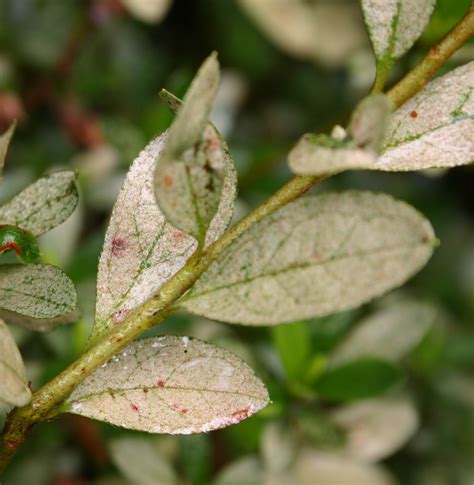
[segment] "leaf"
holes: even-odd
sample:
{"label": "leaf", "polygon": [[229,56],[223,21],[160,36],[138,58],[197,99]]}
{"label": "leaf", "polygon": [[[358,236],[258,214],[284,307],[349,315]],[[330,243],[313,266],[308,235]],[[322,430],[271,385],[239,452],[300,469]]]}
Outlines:
{"label": "leaf", "polygon": [[9,250],[14,250],[19,260],[25,264],[33,262],[40,256],[40,254],[37,242],[35,238],[30,232],[11,225],[0,225],[0,254]]}
{"label": "leaf", "polygon": [[293,482],[299,485],[315,485],[314,477],[317,477],[317,485],[396,485],[395,481],[382,467],[361,463],[336,454],[324,453],[310,449],[303,449],[295,466],[296,478]]}
{"label": "leaf", "polygon": [[11,334],[4,322],[0,319],[0,400],[15,406],[24,406],[31,400],[31,392],[28,386],[25,369],[21,355]]}
{"label": "leaf", "polygon": [[221,199],[229,196],[227,192],[233,190],[225,182],[226,177],[234,168],[225,144],[214,127],[207,122],[217,90],[219,79],[219,67],[214,53],[203,64],[190,87],[171,127],[162,155],[157,162],[155,177],[155,195],[159,206],[169,222],[177,228],[195,237],[200,243],[204,243],[207,230],[218,209]]}
{"label": "leaf", "polygon": [[110,452],[112,460],[127,479],[132,483],[136,485],[166,485],[177,484],[178,480],[172,467],[160,453],[158,449],[150,439],[139,437],[126,437],[113,440],[110,445]]}
{"label": "leaf", "polygon": [[185,434],[210,431],[240,422],[264,407],[268,402],[268,394],[263,384],[243,361],[228,351],[197,340],[168,336],[135,341],[120,354],[110,360],[85,380],[66,401],[62,410],[104,421],[123,427],[156,433]]}
{"label": "leaf", "polygon": [[39,179],[22,191],[6,204],[0,207],[0,224],[11,224],[32,232],[34,236],[39,236],[63,222],[74,210],[78,201],[78,195],[75,183],[76,174],[71,171],[60,171]]}
{"label": "leaf", "polygon": [[182,106],[183,105],[183,101],[172,93],[165,89],[161,89],[159,95],[161,99],[169,108],[173,113],[177,113]]}
{"label": "leaf", "polygon": [[330,65],[336,65],[347,61],[352,53],[366,44],[366,37],[359,5],[354,2],[310,2],[303,0],[238,0],[242,7],[263,31],[279,48],[293,56],[307,60],[326,63]]}
{"label": "leaf", "polygon": [[399,369],[393,365],[385,361],[378,359],[365,357],[343,364],[327,371],[319,379],[315,385],[316,391],[320,397],[324,399],[341,401],[363,399],[376,396],[384,393],[400,381],[401,377],[401,373]]}
{"label": "leaf", "polygon": [[5,159],[10,142],[16,127],[16,123],[12,123],[6,132],[0,135],[0,181],[1,183],[3,170]]}
{"label": "leaf", "polygon": [[151,24],[157,23],[163,19],[172,4],[171,0],[121,0],[124,5],[129,11],[134,16],[138,19]]}
{"label": "leaf", "polygon": [[367,28],[377,60],[377,68],[386,72],[390,70],[394,62],[410,49],[426,27],[436,4],[436,0],[362,0],[362,8]]}
{"label": "leaf", "polygon": [[307,371],[308,365],[311,355],[311,336],[307,322],[299,322],[286,325],[277,326],[272,329],[273,342],[285,370],[287,376],[290,381],[301,381]]}
{"label": "leaf", "polygon": [[335,127],[332,136],[307,134],[303,136],[289,154],[289,165],[293,172],[299,175],[321,175],[338,173],[345,170],[357,168],[371,168],[375,163],[382,144],[392,108],[392,104],[388,97],[382,94],[376,94],[363,99],[355,109],[346,132],[340,127]]}
{"label": "leaf", "polygon": [[225,466],[219,473],[212,485],[261,485],[263,482],[263,469],[258,457],[251,455],[239,459]]}
{"label": "leaf", "polygon": [[404,398],[390,398],[380,399],[351,404],[335,411],[331,415],[334,420],[346,433],[346,441],[344,446],[337,451],[358,461],[367,462],[377,462],[386,458],[404,446],[417,430],[418,426],[418,415],[411,401]]}
{"label": "leaf", "polygon": [[422,339],[438,318],[439,312],[437,308],[431,305],[408,299],[401,299],[385,307],[361,321],[357,326],[334,352],[330,359],[333,366],[368,355],[380,358],[393,362],[399,361],[420,343]]}
{"label": "leaf", "polygon": [[53,266],[40,264],[31,264],[29,265],[0,265],[0,310],[4,310],[34,319],[50,319],[67,315],[75,310],[77,296],[73,283],[60,269]]}
{"label": "leaf", "polygon": [[346,193],[304,197],[280,209],[262,220],[241,236],[210,266],[180,303],[182,308],[208,318],[234,323],[254,325],[265,324],[270,325],[326,315],[356,307],[402,284],[425,264],[432,253],[435,240],[431,225],[424,217],[411,207],[386,195],[367,192],[350,191]]}
{"label": "leaf", "polygon": [[298,447],[296,438],[292,430],[285,427],[282,423],[273,421],[267,424],[264,429],[261,438],[261,452],[266,471],[271,471],[277,473],[281,473],[290,466],[294,459],[295,452]]}
{"label": "leaf", "polygon": [[[90,340],[90,344],[123,320],[129,312],[140,305],[149,298],[181,268],[197,247],[195,239],[167,223],[156,202],[153,189],[153,177],[156,160],[160,157],[167,135],[163,134],[152,141],[139,155],[132,165],[114,207],[107,231],[99,264],[97,290],[96,319]],[[210,244],[221,236],[232,219],[234,198],[236,194],[236,177],[234,169],[229,166],[225,182],[227,195],[220,202],[219,209],[211,224],[207,234],[206,243]]]}
{"label": "leaf", "polygon": [[384,142],[384,152],[377,161],[374,168],[378,170],[391,171],[407,171],[434,168],[445,168],[468,164],[474,162],[474,61],[449,72],[429,83],[424,89],[403,105],[393,115]]}
{"label": "leaf", "polygon": [[42,332],[49,332],[61,325],[72,323],[78,321],[80,317],[80,313],[77,308],[72,311],[62,316],[51,318],[33,318],[18,314],[17,313],[0,309],[0,317],[9,324],[13,324],[24,328],[31,331]]}

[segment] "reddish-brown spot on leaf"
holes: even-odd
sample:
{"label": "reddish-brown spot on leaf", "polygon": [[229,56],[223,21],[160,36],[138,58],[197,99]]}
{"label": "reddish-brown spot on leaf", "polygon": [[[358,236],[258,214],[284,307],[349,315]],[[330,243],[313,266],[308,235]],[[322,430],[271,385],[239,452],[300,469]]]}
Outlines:
{"label": "reddish-brown spot on leaf", "polygon": [[173,403],[173,408],[177,410],[181,409],[180,408],[180,405],[176,403]]}
{"label": "reddish-brown spot on leaf", "polygon": [[160,379],[160,380],[157,381],[157,386],[160,387],[164,387],[165,385],[165,381]]}
{"label": "reddish-brown spot on leaf", "polygon": [[175,242],[179,242],[186,238],[187,236],[185,232],[176,230],[177,231],[173,231],[172,236],[172,237]]}
{"label": "reddish-brown spot on leaf", "polygon": [[113,323],[117,324],[122,322],[124,320],[127,313],[127,310],[125,309],[121,309],[119,310],[113,314],[112,319]]}
{"label": "reddish-brown spot on leaf", "polygon": [[171,189],[173,185],[173,180],[172,176],[168,175],[165,175],[163,178],[163,184],[166,190],[167,189]]}
{"label": "reddish-brown spot on leaf", "polygon": [[418,114],[415,110],[414,110],[410,112],[410,116],[413,118],[417,118]]}
{"label": "reddish-brown spot on leaf", "polygon": [[138,412],[139,408],[136,404],[132,403],[130,406],[131,410],[134,412]]}
{"label": "reddish-brown spot on leaf", "polygon": [[245,408],[232,413],[232,418],[237,422],[239,422],[247,418],[249,414],[249,412],[248,408]]}
{"label": "reddish-brown spot on leaf", "polygon": [[183,408],[182,410],[181,408],[181,412],[182,414],[186,414],[188,413],[188,409],[187,408]]}
{"label": "reddish-brown spot on leaf", "polygon": [[114,256],[119,257],[123,256],[123,255],[128,248],[128,244],[126,240],[124,238],[120,237],[116,237],[112,239],[112,246],[111,251]]}
{"label": "reddish-brown spot on leaf", "polygon": [[145,387],[143,390],[144,393],[148,393],[149,391],[149,389]]}

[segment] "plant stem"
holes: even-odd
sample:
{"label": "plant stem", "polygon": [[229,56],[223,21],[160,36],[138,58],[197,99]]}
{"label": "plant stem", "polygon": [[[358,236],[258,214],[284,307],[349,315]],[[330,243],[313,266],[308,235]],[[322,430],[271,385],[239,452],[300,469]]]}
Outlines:
{"label": "plant stem", "polygon": [[250,227],[271,213],[299,197],[312,187],[322,177],[300,176],[292,179],[266,201],[229,230],[203,253],[197,252],[188,261],[183,268],[152,297],[113,330],[83,354],[71,365],[34,394],[32,400],[27,406],[16,409],[8,416],[0,441],[0,472],[6,467],[18,448],[24,441],[31,428],[37,423],[52,416],[56,407],[89,375],[99,366],[142,333],[162,320],[173,311],[172,305],[186,292],[217,257],[238,237]]}
{"label": "plant stem", "polygon": [[414,68],[392,88],[386,93],[398,107],[401,105],[422,89],[436,71],[445,64],[454,53],[467,41],[474,35],[474,7],[471,5],[465,15],[457,25],[437,44],[433,47],[418,65]]}

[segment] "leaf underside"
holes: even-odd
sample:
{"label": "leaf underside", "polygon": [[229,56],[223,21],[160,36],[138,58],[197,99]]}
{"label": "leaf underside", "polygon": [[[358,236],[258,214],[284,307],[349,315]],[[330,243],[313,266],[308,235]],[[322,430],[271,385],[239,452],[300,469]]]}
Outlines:
{"label": "leaf underside", "polygon": [[158,433],[185,434],[210,431],[237,423],[258,411],[268,403],[268,394],[262,382],[254,375],[253,370],[239,358],[228,351],[203,342],[185,337],[162,337],[139,340],[131,344],[88,377],[70,396],[61,410],[105,421],[126,428]]}

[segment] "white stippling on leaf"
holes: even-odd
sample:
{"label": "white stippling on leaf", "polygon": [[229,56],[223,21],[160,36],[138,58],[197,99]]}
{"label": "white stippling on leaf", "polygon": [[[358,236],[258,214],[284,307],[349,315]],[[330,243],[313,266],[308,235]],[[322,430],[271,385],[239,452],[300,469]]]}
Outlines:
{"label": "white stippling on leaf", "polygon": [[181,307],[194,313],[216,320],[253,325],[274,324],[325,315],[355,307],[399,286],[424,266],[432,253],[435,239],[431,225],[421,214],[408,205],[384,194],[350,191],[343,193],[304,197],[266,217],[241,236],[209,267],[182,301]]}
{"label": "white stippling on leaf", "polygon": [[28,386],[25,369],[21,355],[15,342],[8,328],[4,322],[0,319],[0,400],[15,406],[24,406],[31,400],[31,392]]}
{"label": "white stippling on leaf", "polygon": [[[65,317],[75,310],[77,297],[76,291],[72,282],[59,268],[53,266],[40,264],[31,264],[27,265],[0,265],[0,310],[19,314],[11,323],[18,323],[22,316],[26,317],[27,322],[31,319],[54,319],[58,317]],[[2,318],[8,318],[8,313],[2,313]],[[40,328],[44,322],[40,322]],[[37,330],[44,330],[42,327]]]}
{"label": "white stippling on leaf", "polygon": [[418,414],[412,402],[404,398],[391,398],[369,400],[345,406],[332,413],[332,418],[345,432],[347,437],[345,445],[338,451],[359,461],[368,462],[377,462],[389,456],[405,445],[408,440],[413,436],[418,427]]}
{"label": "white stippling on leaf", "polygon": [[449,72],[431,82],[420,92],[396,111],[393,115],[384,142],[384,152],[377,161],[374,168],[379,170],[396,171],[418,170],[432,168],[444,168],[467,164],[474,162],[474,61]]}
{"label": "white stippling on leaf", "polygon": [[23,190],[6,204],[0,207],[0,224],[11,224],[30,231],[37,237],[65,221],[77,206],[78,198],[77,189],[75,185],[76,174],[71,171],[61,171],[41,178]]}
{"label": "white stippling on leaf", "polygon": [[[254,374],[253,370],[239,358],[228,351],[197,340],[189,340],[186,344],[181,337],[168,336],[137,341],[126,347],[126,355],[120,354],[110,360],[105,367],[100,367],[77,388],[66,401],[62,410],[105,421],[122,427],[157,433],[186,434],[209,431],[235,424],[250,416],[268,404],[268,394],[263,384]],[[157,341],[163,346],[153,346]]]}
{"label": "white stippling on leaf", "polygon": [[[31,331],[42,332],[50,332],[59,326],[75,322],[80,319],[80,313],[78,309],[76,309],[62,316],[51,318],[33,318],[10,311],[0,309],[0,317],[9,324],[13,324],[24,328]],[[1,301],[0,306],[1,308]]]}
{"label": "white stippling on leaf", "polygon": [[426,27],[435,6],[436,0],[362,0],[362,7],[368,32],[378,61],[392,63],[410,49]]}
{"label": "white stippling on leaf", "polygon": [[380,151],[389,120],[392,107],[392,103],[386,95],[376,94],[363,99],[354,110],[351,120],[346,131],[340,125],[333,128],[332,136],[305,134],[290,152],[288,157],[289,165],[293,172],[299,175],[319,175],[332,174],[350,169],[361,168],[370,168],[375,165],[377,157]]}
{"label": "white stippling on leaf", "polygon": [[[202,65],[187,92],[181,105],[176,105],[177,98],[171,100],[174,107],[178,108],[176,117],[169,130],[169,134],[161,155],[157,161],[155,175],[155,195],[159,206],[169,222],[178,229],[193,236],[201,243],[205,243],[207,231],[220,206],[222,199],[233,198],[232,194],[235,176],[233,165],[227,147],[217,131],[208,121],[209,114],[216,95],[219,82],[219,66],[214,53]],[[171,99],[167,94],[166,99]]]}
{"label": "white stippling on leaf", "polygon": [[389,361],[396,362],[403,358],[414,348],[418,345],[424,336],[436,321],[440,312],[435,306],[409,299],[395,299],[392,303],[388,304],[378,311],[361,321],[342,343],[331,355],[331,364],[338,365],[365,356],[379,357]]}
{"label": "white stippling on leaf", "polygon": [[[152,140],[139,155],[132,165],[114,207],[107,231],[99,263],[97,290],[96,319],[92,332],[91,341],[95,339],[124,320],[129,313],[149,298],[181,268],[197,247],[197,243],[194,238],[170,225],[157,205],[154,193],[154,172],[156,161],[161,155],[166,138],[166,133]],[[225,196],[221,200],[218,211],[211,224],[207,233],[206,242],[210,244],[221,236],[232,219],[234,198],[236,193],[236,179],[234,169],[224,183],[226,188]]]}

